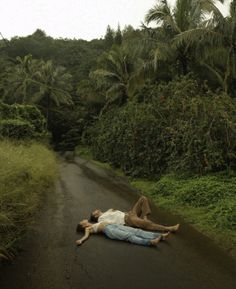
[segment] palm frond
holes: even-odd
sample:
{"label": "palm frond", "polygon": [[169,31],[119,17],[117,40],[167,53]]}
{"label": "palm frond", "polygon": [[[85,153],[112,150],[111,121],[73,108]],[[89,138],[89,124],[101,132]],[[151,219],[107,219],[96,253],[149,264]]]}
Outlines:
{"label": "palm frond", "polygon": [[192,45],[195,44],[196,46],[199,42],[203,41],[211,46],[218,46],[223,44],[223,36],[222,34],[212,30],[202,28],[198,28],[196,29],[192,29],[184,32],[176,36],[174,39],[173,46],[178,47],[184,44],[188,43]]}
{"label": "palm frond", "polygon": [[208,69],[216,78],[218,82],[221,86],[223,89],[224,87],[224,83],[223,74],[222,76],[220,72],[216,70],[217,69],[213,67],[206,63],[202,61],[201,64],[202,65]]}
{"label": "palm frond", "polygon": [[90,73],[90,77],[95,78],[95,79],[98,78],[105,78],[110,81],[121,81],[121,77],[117,74],[103,69],[98,69]]}

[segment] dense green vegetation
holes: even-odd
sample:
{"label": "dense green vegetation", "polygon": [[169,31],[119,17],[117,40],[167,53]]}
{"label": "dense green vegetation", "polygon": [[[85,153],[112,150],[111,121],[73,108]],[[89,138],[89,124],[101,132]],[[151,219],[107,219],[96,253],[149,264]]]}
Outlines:
{"label": "dense green vegetation", "polygon": [[0,163],[5,165],[0,165],[0,231],[1,235],[0,244],[0,257],[11,258],[13,255],[21,237],[25,230],[32,220],[32,216],[42,200],[42,197],[46,191],[55,181],[57,174],[57,166],[54,154],[43,145],[35,143],[15,143],[7,141],[0,141]]}
{"label": "dense green vegetation", "polygon": [[217,174],[199,177],[197,176],[191,177],[181,176],[174,174],[169,174],[162,177],[157,181],[150,181],[139,179],[133,179],[132,184],[149,197],[153,198],[158,205],[159,206],[181,215],[189,222],[195,226],[205,234],[212,238],[222,247],[226,249],[236,258],[236,252],[235,248],[236,242],[236,218],[235,214],[236,200],[236,179],[235,174],[230,175],[223,173],[219,173]]}
{"label": "dense green vegetation", "polygon": [[[37,139],[38,134],[52,134],[51,142],[57,150],[73,150],[78,145],[88,146],[96,159],[122,169],[127,174],[133,177],[144,177],[155,182],[160,179],[152,193],[173,209],[183,205],[199,212],[198,218],[206,217],[206,223],[200,222],[204,227],[215,218],[216,229],[235,231],[235,186],[228,185],[235,180],[236,158],[236,62],[236,0],[231,0],[229,4],[229,14],[225,17],[215,4],[222,1],[205,0],[201,1],[189,0],[177,0],[173,7],[167,0],[157,0],[154,6],[144,14],[145,22],[139,30],[127,25],[121,32],[120,26],[114,31],[109,25],[104,38],[90,41],[63,39],[54,39],[39,29],[27,37],[19,37],[0,41],[0,134],[1,138]],[[35,121],[40,119],[39,110],[46,120],[41,131]],[[174,173],[178,180],[178,174],[184,174],[185,178],[178,182],[167,176]],[[1,113],[10,104],[13,115]],[[21,104],[28,113],[20,114],[21,109]],[[224,173],[224,182],[218,175]],[[166,183],[165,190],[161,184]],[[213,176],[217,175],[217,182]]]}
{"label": "dense green vegetation", "polygon": [[8,105],[0,102],[0,139],[7,138],[22,140],[23,139],[29,140],[32,139],[39,139],[42,141],[43,137],[46,142],[48,135],[45,129],[46,127],[46,123],[45,119],[38,109],[34,106],[30,105],[18,105],[20,104]]}
{"label": "dense green vegetation", "polygon": [[193,81],[185,77],[169,84],[163,88],[159,87],[149,95],[155,99],[141,103],[130,102],[124,107],[112,110],[101,116],[99,122],[90,130],[90,139],[92,139],[92,147],[95,157],[102,161],[109,162],[115,166],[120,167],[129,175],[138,176],[154,177],[169,171],[185,171],[203,174],[207,172],[236,168],[236,109],[235,100],[224,94],[215,95],[208,92],[201,91],[198,85]]}

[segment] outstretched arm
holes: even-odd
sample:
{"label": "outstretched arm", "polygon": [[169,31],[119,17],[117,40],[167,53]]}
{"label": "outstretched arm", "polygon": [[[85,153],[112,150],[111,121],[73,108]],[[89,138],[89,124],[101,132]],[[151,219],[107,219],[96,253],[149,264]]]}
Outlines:
{"label": "outstretched arm", "polygon": [[91,233],[90,228],[87,228],[86,227],[85,232],[84,236],[80,239],[75,242],[77,243],[75,244],[80,245],[89,238],[90,234]]}

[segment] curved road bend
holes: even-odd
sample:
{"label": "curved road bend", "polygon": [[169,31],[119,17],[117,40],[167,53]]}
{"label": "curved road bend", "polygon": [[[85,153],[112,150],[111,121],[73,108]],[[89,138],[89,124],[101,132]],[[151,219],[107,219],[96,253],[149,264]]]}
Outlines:
{"label": "curved road bend", "polygon": [[76,226],[79,220],[88,216],[91,211],[96,208],[107,209],[112,207],[127,211],[137,199],[137,195],[129,186],[124,179],[113,175],[110,171],[99,168],[93,164],[80,158],[76,158],[75,162],[68,163],[64,162],[61,166],[61,180],[57,185],[56,192],[48,195],[45,204],[38,217],[33,230],[24,240],[22,250],[18,257],[13,264],[0,267],[0,289],[7,289],[155,289],[234,289],[236,282],[236,269],[235,262],[208,239],[183,222],[177,217],[168,215],[153,206],[153,219],[165,224],[182,223],[181,231],[177,234],[171,236],[167,242],[161,242],[157,248],[148,248],[123,242],[109,240],[103,236],[95,235],[80,247],[76,247],[74,243],[78,236],[75,231]]}

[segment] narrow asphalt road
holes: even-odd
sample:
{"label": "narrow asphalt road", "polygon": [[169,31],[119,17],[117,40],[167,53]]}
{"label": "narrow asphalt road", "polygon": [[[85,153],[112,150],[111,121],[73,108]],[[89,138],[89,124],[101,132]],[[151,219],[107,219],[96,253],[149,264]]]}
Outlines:
{"label": "narrow asphalt road", "polygon": [[207,238],[200,234],[177,217],[171,216],[151,205],[153,211],[152,218],[160,223],[167,224],[182,223],[180,232],[170,237],[167,242],[161,242],[157,248],[151,248],[134,245],[124,242],[110,240],[98,235],[93,236],[80,247],[75,247],[75,241],[78,237],[75,231],[76,226],[79,220],[88,216],[93,209],[99,208],[104,209],[113,208],[128,210],[137,199],[137,195],[129,186],[124,179],[113,175],[113,173],[100,168],[85,160],[76,157],[75,162],[68,163],[63,162],[61,166],[61,180],[57,183],[56,191],[47,195],[45,204],[37,218],[36,224],[23,242],[22,250],[16,260],[11,264],[0,267],[0,289],[121,289],[233,289],[236,285],[236,269],[235,262],[230,257],[217,247]]}

